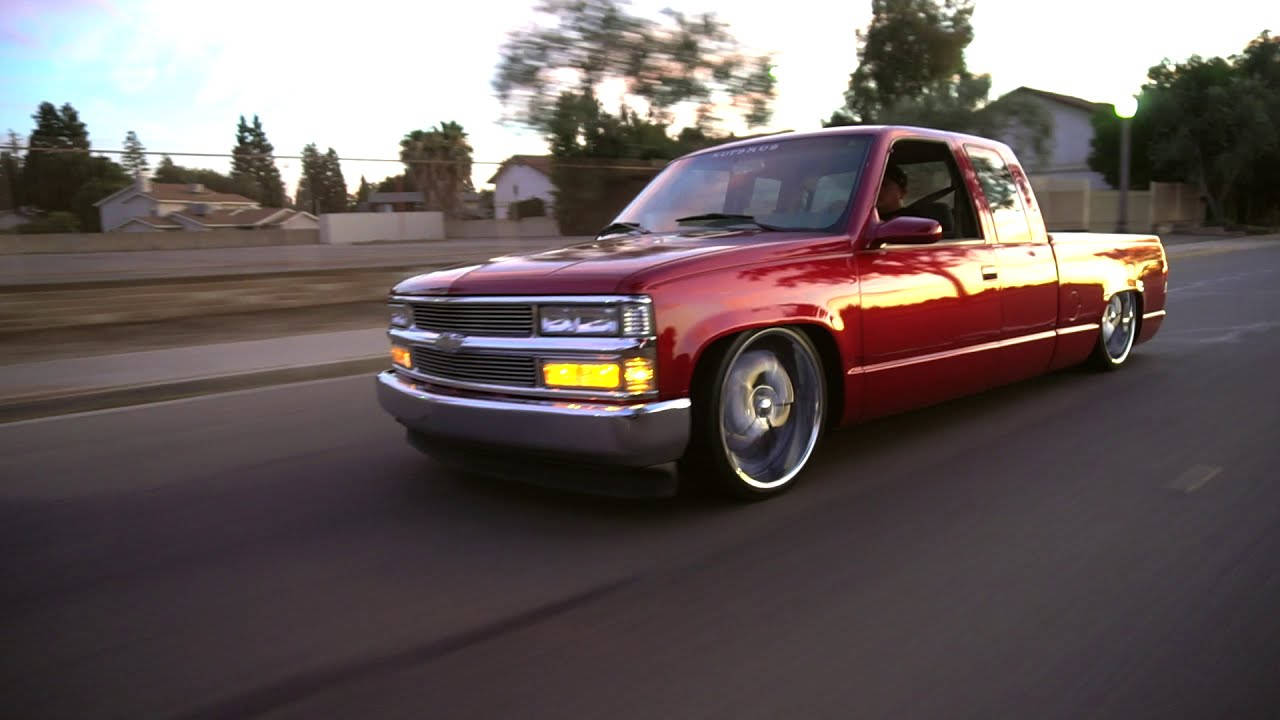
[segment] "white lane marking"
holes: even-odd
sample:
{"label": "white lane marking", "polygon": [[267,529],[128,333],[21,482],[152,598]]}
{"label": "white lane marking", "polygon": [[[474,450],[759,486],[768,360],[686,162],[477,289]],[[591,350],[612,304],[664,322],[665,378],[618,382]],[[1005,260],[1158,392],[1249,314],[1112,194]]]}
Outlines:
{"label": "white lane marking", "polygon": [[1186,493],[1191,493],[1201,488],[1216,476],[1222,472],[1222,467],[1203,465],[1193,465],[1167,485],[1169,489]]}
{"label": "white lane marking", "polygon": [[1240,280],[1260,275],[1268,275],[1274,273],[1275,269],[1267,268],[1265,269],[1251,270],[1217,276],[1194,281],[1184,284],[1178,283],[1172,284],[1168,291],[1169,295],[1178,294],[1194,293],[1225,284],[1234,285]]}
{"label": "white lane marking", "polygon": [[216,398],[225,398],[283,388],[295,388],[342,381],[348,381],[354,378],[367,377],[371,383],[376,374],[361,373],[328,378],[282,383],[222,392],[202,394],[168,400],[120,406],[89,411],[53,415],[10,422],[0,423],[0,433],[6,428],[118,413],[172,405],[185,404]]}

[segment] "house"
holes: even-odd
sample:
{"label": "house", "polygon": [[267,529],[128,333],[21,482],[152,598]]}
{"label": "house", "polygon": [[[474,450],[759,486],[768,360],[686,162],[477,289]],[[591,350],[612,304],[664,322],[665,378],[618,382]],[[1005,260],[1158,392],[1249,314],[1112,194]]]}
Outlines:
{"label": "house", "polygon": [[548,156],[515,155],[503,162],[497,171],[487,182],[495,185],[494,198],[494,210],[496,219],[512,219],[515,213],[511,209],[512,204],[533,198],[541,198],[549,216],[554,205],[554,186],[551,179],[552,157]]}
{"label": "house", "polygon": [[1008,144],[1023,161],[1029,174],[1057,179],[1087,179],[1093,188],[1104,189],[1109,187],[1102,174],[1091,170],[1088,165],[1088,157],[1092,149],[1093,130],[1092,118],[1100,110],[1110,110],[1110,105],[1023,86],[1008,93],[1003,98],[1018,97],[1043,107],[1052,120],[1052,133],[1048,145],[1048,157],[1042,160],[1032,151],[1029,140],[1017,128],[997,139]]}
{"label": "house", "polygon": [[97,201],[103,231],[149,232],[175,230],[250,229],[318,229],[318,220],[309,213],[279,208],[263,208],[255,201],[237,194],[214,192],[199,184],[157,183],[140,176],[132,184]]}
{"label": "house", "polygon": [[426,199],[421,191],[406,191],[404,192],[371,192],[366,202],[366,208],[362,211],[373,212],[401,212],[422,211],[426,209]]}
{"label": "house", "polygon": [[222,229],[282,229],[287,230],[318,229],[318,220],[310,213],[281,208],[239,207],[228,209],[216,209],[210,206],[196,204],[180,212],[174,212],[162,217],[156,216],[142,216],[133,218],[116,228],[117,231],[138,232],[148,232],[174,230],[200,231]]}

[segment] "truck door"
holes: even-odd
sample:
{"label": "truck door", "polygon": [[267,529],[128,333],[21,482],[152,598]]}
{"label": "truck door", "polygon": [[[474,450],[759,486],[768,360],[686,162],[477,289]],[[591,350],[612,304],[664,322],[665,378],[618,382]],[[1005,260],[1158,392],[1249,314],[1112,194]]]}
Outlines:
{"label": "truck door", "polygon": [[[863,417],[882,415],[983,390],[990,385],[992,352],[998,345],[1002,321],[996,276],[994,245],[982,236],[971,200],[948,143],[913,139],[895,142],[889,160],[907,175],[908,187],[901,214],[936,219],[943,225],[943,240],[930,245],[892,245],[860,250],[856,255],[861,300],[864,389]],[[883,220],[875,210],[875,224]]]}
{"label": "truck door", "polygon": [[977,176],[996,240],[995,253],[1000,287],[1001,321],[1001,348],[996,354],[996,382],[1001,383],[1013,382],[1041,374],[1049,369],[1055,347],[1058,310],[1058,280],[1057,265],[1031,188],[1019,166],[1003,157],[997,149],[966,143],[965,152]]}

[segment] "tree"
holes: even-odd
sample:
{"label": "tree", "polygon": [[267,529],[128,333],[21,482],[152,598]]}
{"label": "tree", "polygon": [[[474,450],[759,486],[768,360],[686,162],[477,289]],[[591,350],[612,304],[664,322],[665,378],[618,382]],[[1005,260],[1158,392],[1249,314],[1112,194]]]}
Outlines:
{"label": "tree", "polygon": [[255,113],[252,125],[248,124],[242,114],[239,119],[236,135],[236,144],[232,151],[233,156],[231,178],[249,188],[249,197],[268,207],[283,207],[285,199],[284,185],[274,161],[272,144],[268,141],[259,118]]}
{"label": "tree", "polygon": [[8,141],[3,151],[0,151],[0,209],[11,209],[19,207],[23,203],[22,182],[20,163],[20,144],[18,136],[10,129],[8,135]]}
{"label": "tree", "polygon": [[351,210],[357,210],[366,204],[373,189],[371,185],[366,180],[363,174],[360,179],[360,183],[351,205]]}
{"label": "tree", "polygon": [[295,203],[298,208],[315,214],[319,214],[317,199],[314,189],[320,186],[322,182],[322,172],[320,155],[314,143],[304,146],[301,155],[302,170],[296,194]]}
{"label": "tree", "polygon": [[238,194],[248,198],[253,191],[252,181],[247,178],[234,179],[217,171],[205,168],[192,168],[176,165],[168,155],[163,155],[152,177],[153,182],[187,184],[200,184],[212,191],[221,193]]}
{"label": "tree", "polygon": [[594,97],[565,92],[557,103],[549,129],[548,140],[553,155],[552,178],[556,200],[554,210],[561,232],[574,235],[593,234],[606,224],[660,171],[666,160],[712,145],[736,139],[732,136],[715,136],[699,128],[684,128],[675,139],[671,137],[668,125],[643,118],[623,105],[616,116],[606,112]]}
{"label": "tree", "polygon": [[129,130],[124,141],[124,152],[121,163],[130,176],[135,176],[146,173],[150,167],[144,153],[145,149],[133,130]]}
{"label": "tree", "polygon": [[879,118],[898,103],[932,93],[952,94],[951,89],[968,76],[963,53],[974,37],[971,21],[973,10],[973,0],[872,0],[872,21],[865,31],[857,31],[859,65],[850,76],[843,113],[850,121],[866,123],[880,122]]}
{"label": "tree", "polygon": [[25,203],[47,211],[67,211],[71,209],[72,198],[86,178],[85,164],[90,146],[87,127],[80,119],[77,111],[68,103],[59,108],[48,102],[42,102],[32,117],[36,124],[28,140],[28,150],[22,173]]}
{"label": "tree", "polygon": [[448,120],[428,130],[413,130],[401,140],[401,160],[405,163],[408,176],[413,178],[414,187],[423,192],[427,209],[443,211],[450,216],[457,216],[460,207],[461,193],[474,190],[471,178],[472,150],[462,125]]}
{"label": "tree", "polygon": [[[1189,182],[1199,187],[1213,223],[1280,225],[1280,65],[1280,39],[1263,32],[1246,47],[1243,53],[1229,58],[1192,56],[1180,64],[1167,60],[1151,68],[1139,97],[1138,111],[1132,121],[1132,176],[1137,187],[1148,180]],[[1120,120],[1107,113],[1094,118],[1095,135],[1089,166],[1113,181],[1118,176]]]}
{"label": "tree", "polygon": [[132,183],[131,175],[120,165],[105,157],[88,157],[85,163],[85,179],[72,198],[70,208],[81,232],[101,232],[101,215],[98,207],[93,204]]}
{"label": "tree", "polygon": [[346,212],[349,202],[345,179],[343,175],[340,160],[334,148],[328,148],[323,158],[324,178],[324,192],[321,206],[322,212],[331,213]]}
{"label": "tree", "polygon": [[407,172],[385,178],[376,185],[375,191],[380,193],[391,192],[411,192],[417,189],[412,176]]}
{"label": "tree", "polygon": [[866,31],[857,31],[859,64],[850,77],[843,104],[823,125],[896,124],[920,126],[993,137],[1014,137],[1039,160],[1048,156],[1048,140],[1052,134],[1052,118],[1036,103],[1012,95],[989,101],[990,75],[974,75],[967,70],[965,51],[974,38],[972,23],[973,0],[872,0],[872,19]]}
{"label": "tree", "polygon": [[315,214],[345,212],[349,202],[338,156],[331,147],[326,154],[321,155],[313,142],[304,147],[302,153],[302,174],[300,178],[295,202],[298,208]]}
{"label": "tree", "polygon": [[508,35],[492,86],[516,122],[544,131],[549,129],[562,93],[567,91],[593,98],[602,84],[610,80],[622,80],[632,101],[641,103],[654,120],[668,123],[676,106],[688,103],[698,106],[705,121],[711,121],[711,106],[726,102],[741,110],[745,121],[752,127],[767,123],[775,93],[770,57],[745,55],[724,24],[711,13],[691,17],[671,10],[664,11],[664,23],[632,15],[622,0],[545,0],[537,8],[541,23]]}

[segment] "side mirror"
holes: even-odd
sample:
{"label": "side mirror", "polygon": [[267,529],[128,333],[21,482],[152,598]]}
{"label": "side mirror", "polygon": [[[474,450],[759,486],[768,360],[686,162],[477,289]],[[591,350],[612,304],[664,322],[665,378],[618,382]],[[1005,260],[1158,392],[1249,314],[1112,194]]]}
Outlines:
{"label": "side mirror", "polygon": [[927,218],[907,216],[900,216],[881,223],[872,230],[870,248],[874,249],[886,244],[907,244],[918,245],[934,243],[942,239],[942,226],[938,221]]}

